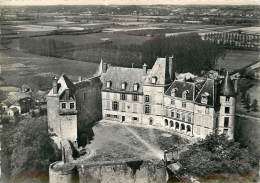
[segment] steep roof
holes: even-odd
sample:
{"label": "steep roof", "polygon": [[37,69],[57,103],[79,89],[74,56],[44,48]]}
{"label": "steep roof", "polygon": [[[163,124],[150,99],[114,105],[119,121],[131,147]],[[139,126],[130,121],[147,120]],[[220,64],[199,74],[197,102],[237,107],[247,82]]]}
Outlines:
{"label": "steep roof", "polygon": [[146,75],[143,70],[144,69],[138,68],[132,68],[118,67],[110,66],[105,73],[102,73],[101,78],[101,79],[103,83],[102,90],[108,90],[106,87],[106,82],[111,81],[111,87],[109,90],[117,91],[121,91],[121,86],[124,81],[126,84],[125,92],[133,92],[133,88],[136,83],[139,85],[137,93],[142,93],[143,91],[143,82],[144,78]]}
{"label": "steep roof", "polygon": [[[205,105],[214,106],[215,104],[215,99],[216,101],[215,96],[216,98],[215,93],[215,87],[214,80],[212,79],[207,79],[201,89],[198,93],[198,94],[195,99],[195,102],[200,104]],[[206,95],[207,97],[207,104],[203,104],[201,101],[203,95]]]}
{"label": "steep roof", "polygon": [[186,100],[190,100],[193,101],[195,96],[194,97],[195,91],[195,83],[183,81],[181,80],[175,80],[166,92],[165,94],[171,96],[172,90],[175,89],[176,89],[175,93],[175,97],[182,98],[182,96],[183,92],[188,91],[188,93],[186,95]]}
{"label": "steep roof", "polygon": [[[60,96],[64,91],[68,89],[73,93],[76,91],[76,87],[75,86],[69,78],[64,74],[62,74],[58,80],[57,82],[58,84],[58,95]],[[53,95],[53,88],[52,88],[48,95]]]}
{"label": "steep roof", "polygon": [[236,95],[233,84],[230,77],[228,72],[226,72],[226,75],[224,79],[221,84],[220,91],[220,95],[225,96],[234,96]]}
{"label": "steep roof", "polygon": [[157,59],[151,70],[151,71],[145,80],[145,84],[152,84],[152,77],[156,77],[157,79],[156,84],[159,85],[163,85],[168,84],[172,81],[170,81],[169,70],[168,62],[166,58],[157,58]]}

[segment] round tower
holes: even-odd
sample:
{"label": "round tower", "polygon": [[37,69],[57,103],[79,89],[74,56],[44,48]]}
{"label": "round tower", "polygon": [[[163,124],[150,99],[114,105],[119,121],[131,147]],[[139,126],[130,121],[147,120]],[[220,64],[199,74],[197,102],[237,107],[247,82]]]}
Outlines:
{"label": "round tower", "polygon": [[234,87],[228,72],[226,72],[226,75],[224,79],[221,84],[220,93],[220,105],[219,118],[218,127],[219,133],[223,133],[227,135],[229,139],[233,139],[234,137],[234,125],[235,115],[236,95]]}

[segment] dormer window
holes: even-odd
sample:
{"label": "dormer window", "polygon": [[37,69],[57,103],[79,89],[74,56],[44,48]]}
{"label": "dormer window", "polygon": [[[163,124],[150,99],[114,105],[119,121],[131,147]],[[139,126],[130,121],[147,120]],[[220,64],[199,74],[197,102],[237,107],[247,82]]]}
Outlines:
{"label": "dormer window", "polygon": [[112,82],[111,81],[107,81],[106,84],[106,88],[111,88]]}
{"label": "dormer window", "polygon": [[185,90],[182,94],[182,98],[185,99],[187,98],[187,94],[190,92],[187,90]]}
{"label": "dormer window", "polygon": [[134,91],[138,91],[139,85],[138,83],[135,83],[133,87],[133,89]]}
{"label": "dormer window", "polygon": [[171,92],[171,96],[174,97],[175,97],[177,90],[177,88],[173,88]]}
{"label": "dormer window", "polygon": [[156,84],[157,80],[157,78],[158,77],[154,76],[152,78],[152,84]]}
{"label": "dormer window", "polygon": [[201,103],[203,104],[207,104],[208,102],[209,93],[205,92],[206,93],[202,94],[201,99]]}
{"label": "dormer window", "polygon": [[121,85],[121,89],[124,90],[126,89],[126,82],[123,82]]}

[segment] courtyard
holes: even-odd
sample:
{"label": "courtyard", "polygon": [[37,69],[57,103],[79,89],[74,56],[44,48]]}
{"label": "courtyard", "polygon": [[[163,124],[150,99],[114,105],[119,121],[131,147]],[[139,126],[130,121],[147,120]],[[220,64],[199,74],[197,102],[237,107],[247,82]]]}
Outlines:
{"label": "courtyard", "polygon": [[128,159],[155,160],[163,160],[163,151],[171,148],[176,145],[180,150],[186,147],[188,141],[181,138],[174,134],[163,131],[158,129],[150,128],[145,128],[127,125],[109,121],[102,121],[97,124],[93,127],[93,134],[94,132],[93,140],[86,146],[91,151],[90,155],[88,154],[77,159],[76,162],[84,162],[107,161],[113,161],[123,159]]}

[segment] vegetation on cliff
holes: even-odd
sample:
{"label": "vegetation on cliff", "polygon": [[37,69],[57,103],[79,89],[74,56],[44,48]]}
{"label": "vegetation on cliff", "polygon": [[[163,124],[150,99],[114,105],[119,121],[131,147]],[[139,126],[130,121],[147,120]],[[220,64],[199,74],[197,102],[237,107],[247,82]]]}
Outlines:
{"label": "vegetation on cliff", "polygon": [[250,153],[246,147],[242,147],[239,143],[226,139],[228,138],[224,135],[213,134],[206,137],[207,138],[191,145],[187,151],[181,153],[180,158],[180,162],[182,166],[180,173],[183,174],[201,177],[216,177],[225,175],[237,177],[240,176],[249,176],[255,173],[256,168],[258,163],[256,156]]}
{"label": "vegetation on cliff", "polygon": [[2,145],[2,161],[2,168],[5,178],[11,180],[15,182],[37,182],[41,181],[48,180],[48,167],[50,163],[55,161],[59,159],[60,153],[56,146],[53,142],[49,136],[47,129],[47,122],[46,117],[24,119],[17,124],[5,124],[3,128],[3,133],[1,137]]}

